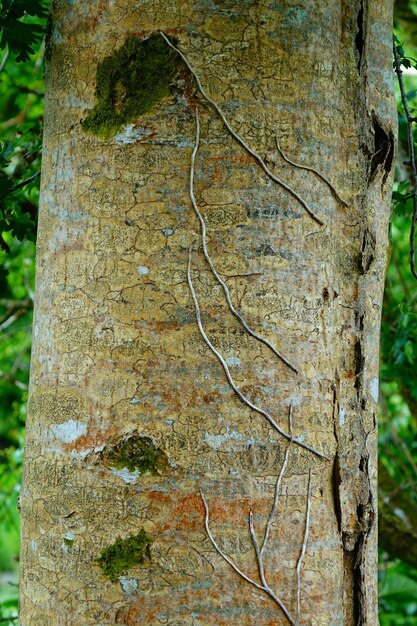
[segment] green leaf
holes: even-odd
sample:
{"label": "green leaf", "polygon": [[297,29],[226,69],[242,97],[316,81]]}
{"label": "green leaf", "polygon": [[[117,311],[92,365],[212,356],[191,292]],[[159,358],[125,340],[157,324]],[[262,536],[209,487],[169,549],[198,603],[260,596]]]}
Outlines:
{"label": "green leaf", "polygon": [[405,343],[404,348],[404,354],[407,360],[410,364],[414,364],[415,358],[415,347],[413,343],[409,340]]}
{"label": "green leaf", "polygon": [[35,225],[28,214],[20,212],[18,219],[14,220],[13,226],[11,230],[12,235],[21,241],[28,239],[34,241],[35,234],[34,236]]}
{"label": "green leaf", "polygon": [[401,193],[407,189],[408,189],[410,184],[408,180],[403,180],[398,183],[397,190],[400,194]]}
{"label": "green leaf", "polygon": [[7,291],[8,287],[7,277],[9,273],[9,272],[4,266],[0,265],[0,294],[4,294]]}
{"label": "green leaf", "polygon": [[380,594],[381,600],[407,601],[411,598],[417,598],[417,581],[400,573],[394,572],[389,576],[387,576]]}
{"label": "green leaf", "polygon": [[0,170],[0,197],[5,197],[10,191],[13,185],[13,181],[11,180]]}
{"label": "green leaf", "polygon": [[10,51],[16,54],[16,62],[28,61],[30,54],[34,53],[34,47],[42,38],[44,33],[44,29],[41,25],[24,23],[17,20],[12,20],[4,18],[0,20],[0,29],[2,32],[0,43],[0,48],[8,47]]}

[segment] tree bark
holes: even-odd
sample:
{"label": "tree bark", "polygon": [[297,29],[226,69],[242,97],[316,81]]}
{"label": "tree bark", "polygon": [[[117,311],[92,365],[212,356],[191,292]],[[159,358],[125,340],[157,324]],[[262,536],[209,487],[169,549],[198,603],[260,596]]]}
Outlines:
{"label": "tree bark", "polygon": [[[50,25],[33,358],[21,509],[22,525],[20,625],[25,626],[142,624],[179,626],[303,624],[345,626],[377,624],[376,493],[376,408],[378,392],[378,336],[385,269],[395,125],[391,52],[391,0],[317,1],[155,0],[96,2],[56,0]],[[285,160],[274,139],[290,161],[316,168],[330,182]],[[266,338],[288,362],[247,330],[237,311],[256,335]],[[201,222],[207,225],[207,248],[204,256]],[[284,188],[273,177],[282,178],[303,200]],[[200,146],[196,149],[197,108],[200,125]],[[190,189],[192,153],[194,181]]]}

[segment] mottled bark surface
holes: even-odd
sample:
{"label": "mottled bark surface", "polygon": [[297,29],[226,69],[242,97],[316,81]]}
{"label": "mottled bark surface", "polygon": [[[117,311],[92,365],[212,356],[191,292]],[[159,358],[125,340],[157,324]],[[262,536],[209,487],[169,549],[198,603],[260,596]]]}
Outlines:
{"label": "mottled bark surface", "polygon": [[[191,275],[207,336],[226,361],[238,389],[288,433],[288,408],[293,405],[293,435],[331,459],[325,460],[295,443],[291,444],[264,561],[268,584],[297,620],[297,566],[305,536],[307,502],[310,506],[309,534],[299,572],[300,625],[376,625],[376,405],[378,393],[378,340],[387,238],[394,129],[393,125],[390,0],[335,1],[170,0],[56,1],[50,36],[32,379],[21,508],[22,528],[21,626],[144,624],[155,625],[284,625],[290,622],[270,596],[242,579],[216,550],[206,533],[202,489],[210,512],[210,529],[218,546],[249,577],[261,584],[247,517],[253,510],[253,526],[261,541],[288,443],[264,417],[241,402],[229,385],[223,368],[200,334],[187,277],[189,247],[194,247]],[[148,111],[108,139],[97,137],[80,124],[96,104],[96,67],[132,36],[145,38],[162,30],[178,46],[198,73],[204,89],[220,105],[233,129],[263,158],[267,166],[300,194],[324,225],[313,220],[295,198],[279,187],[235,140],[197,88],[187,68],[178,59],[173,88]],[[196,159],[194,193],[207,228],[207,247],[236,307],[255,331],[266,337],[299,371],[295,373],[246,331],[230,311],[225,296],[202,254],[200,226],[189,197],[189,172],[196,131],[195,106],[200,107],[201,143]],[[331,181],[346,207],[316,175],[286,163],[275,146],[275,136],[289,159],[315,167]],[[117,85],[118,106],[123,107],[124,85]]]}

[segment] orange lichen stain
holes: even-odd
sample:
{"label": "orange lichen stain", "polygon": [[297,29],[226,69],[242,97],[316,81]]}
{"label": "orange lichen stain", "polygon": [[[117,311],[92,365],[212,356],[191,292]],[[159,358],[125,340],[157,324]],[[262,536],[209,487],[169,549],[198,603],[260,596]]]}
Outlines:
{"label": "orange lichen stain", "polygon": [[165,494],[159,491],[151,491],[147,493],[148,498],[149,498],[158,502],[168,503],[172,502],[173,495]]}
{"label": "orange lichen stain", "polygon": [[[243,499],[230,499],[218,497],[209,501],[210,515],[212,522],[222,522],[229,523],[234,526],[247,525],[247,517],[250,511],[253,507],[253,503],[251,499],[241,498]],[[264,501],[258,500],[254,515],[269,515],[271,503],[266,497]]]}
{"label": "orange lichen stain", "polygon": [[191,495],[177,498],[176,498],[172,513],[173,518],[179,523],[181,527],[194,528],[200,528],[202,521],[203,511],[204,511],[200,495]]}
{"label": "orange lichen stain", "polygon": [[105,444],[106,441],[112,440],[118,436],[119,432],[117,425],[114,425],[106,430],[104,433],[99,433],[94,426],[88,427],[86,434],[79,437],[73,442],[67,444],[63,444],[63,449],[69,452],[73,451],[81,452],[87,450],[92,450]]}
{"label": "orange lichen stain", "polygon": [[213,163],[213,182],[221,182],[223,178],[225,173],[225,169],[221,166],[220,162],[228,162],[242,166],[246,166],[254,160],[247,154],[242,154],[240,155],[220,156],[207,158],[207,161]]}
{"label": "orange lichen stain", "polygon": [[178,321],[173,320],[171,321],[151,320],[147,322],[147,326],[150,331],[158,332],[158,333],[166,331],[175,330],[180,330],[182,326]]}
{"label": "orange lichen stain", "polygon": [[[133,626],[138,624],[137,618],[140,612],[141,612],[139,608],[134,607],[127,610],[123,609],[117,611],[115,618],[115,624],[122,624],[126,626]],[[135,603],[136,607],[139,604],[139,597]]]}
{"label": "orange lichen stain", "polygon": [[146,494],[150,500],[164,504],[169,510],[169,522],[165,522],[159,529],[160,533],[174,528],[179,529],[187,528],[192,529],[201,529],[204,519],[204,509],[200,494],[195,494],[181,495],[177,492],[173,492],[169,494],[163,493],[159,491],[151,491]]}
{"label": "orange lichen stain", "polygon": [[211,162],[215,163],[221,161],[227,161],[244,166],[246,166],[251,163],[255,162],[253,157],[246,153],[236,154],[225,156],[215,156],[207,158],[207,162]]}
{"label": "orange lichen stain", "polygon": [[98,445],[97,438],[97,433],[92,432],[90,435],[87,431],[87,434],[83,435],[73,442],[64,446],[63,447],[69,451],[73,450],[80,451],[88,449],[92,449]]}
{"label": "orange lichen stain", "polygon": [[215,391],[208,394],[204,394],[201,396],[201,400],[200,404],[205,405],[205,404],[209,404],[213,402],[217,399],[223,396],[220,392],[215,392]]}

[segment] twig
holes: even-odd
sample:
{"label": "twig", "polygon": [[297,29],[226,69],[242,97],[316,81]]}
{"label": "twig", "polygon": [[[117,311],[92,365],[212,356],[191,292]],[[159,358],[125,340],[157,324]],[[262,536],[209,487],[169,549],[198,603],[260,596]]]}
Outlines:
{"label": "twig", "polygon": [[251,402],[236,385],[230,373],[229,367],[226,362],[210,341],[204,330],[201,319],[201,314],[199,305],[192,281],[191,270],[192,249],[190,247],[189,254],[188,269],[187,274],[188,282],[194,303],[196,314],[197,323],[201,334],[205,342],[210,349],[220,362],[224,370],[230,385],[235,393],[240,399],[245,404],[250,408],[261,415],[283,436],[287,439],[308,450],[321,458],[329,460],[329,458],[309,445],[287,433],[278,425],[269,413]]}
{"label": "twig", "polygon": [[306,514],[305,529],[301,553],[297,563],[296,571],[297,579],[297,625],[299,622],[300,613],[301,593],[301,570],[302,562],[304,558],[306,551],[309,532],[310,518],[311,501],[312,485],[312,471],[310,468],[309,477],[308,488],[307,503]]}
{"label": "twig", "polygon": [[190,186],[189,191],[192,204],[197,217],[201,225],[203,253],[208,264],[215,278],[222,288],[226,298],[230,311],[239,321],[248,333],[250,335],[270,348],[272,352],[294,372],[298,373],[296,368],[265,338],[253,331],[242,316],[234,306],[232,302],[229,290],[226,284],[220,276],[217,271],[207,249],[206,228],[205,222],[198,208],[194,193],[194,181],[195,161],[199,147],[200,135],[200,130],[198,108],[196,108],[196,137],[195,146],[191,157],[190,180]]}
{"label": "twig", "polygon": [[[11,316],[15,316],[13,321],[19,317],[23,315],[28,311],[33,308],[33,302],[28,298],[22,300],[12,299],[0,299],[0,308],[3,307],[7,309],[4,315],[0,317],[0,332],[3,328],[3,324],[9,320]],[[6,326],[10,324],[6,324]]]}
{"label": "twig", "polygon": [[8,374],[1,370],[0,371],[0,379],[15,385],[17,387],[22,390],[26,390],[28,389],[28,385],[20,381],[13,376]]}
{"label": "twig", "polygon": [[216,542],[210,530],[209,523],[209,510],[207,502],[203,492],[199,491],[205,508],[205,528],[208,536],[213,546],[221,557],[226,561],[239,576],[256,588],[264,592],[272,598],[278,605],[284,613],[292,626],[296,625],[288,610],[283,603],[270,588],[268,585],[260,584],[255,581],[242,572],[239,568],[220,548]]}
{"label": "twig", "polygon": [[417,274],[415,256],[415,246],[417,219],[417,169],[415,155],[413,136],[413,123],[416,119],[411,115],[407,100],[403,78],[403,72],[401,68],[401,59],[394,42],[393,49],[395,69],[397,75],[407,124],[407,132],[409,155],[409,164],[411,168],[413,190],[412,194],[413,202],[413,209],[411,221],[411,225],[409,242],[410,248],[410,268],[413,275],[417,280]]}
{"label": "twig", "polygon": [[0,64],[0,73],[3,71],[6,64],[8,60],[10,53],[10,52],[11,51],[7,50],[3,57],[3,58]]}
{"label": "twig", "polygon": [[37,179],[41,174],[40,170],[30,177],[18,183],[12,187],[10,189],[8,193],[11,193],[29,184]]}
{"label": "twig", "polygon": [[295,167],[299,169],[303,169],[309,171],[313,173],[327,185],[334,196],[338,202],[342,204],[343,206],[348,207],[348,203],[341,199],[335,188],[327,178],[317,170],[315,168],[294,162],[287,157],[282,149],[279,144],[277,136],[275,140],[277,148],[282,157],[286,162]]}
{"label": "twig", "polygon": [[0,324],[0,332],[7,328],[12,324],[20,317],[25,314],[26,310],[25,312],[23,309],[14,314],[9,316],[5,321]]}
{"label": "twig", "polygon": [[27,302],[31,302],[27,299],[20,301],[15,301],[17,305],[15,308],[10,307],[8,311],[0,319],[0,332],[1,332],[8,327],[15,321],[27,313],[32,308],[31,303],[28,306]]}
{"label": "twig", "polygon": [[215,110],[223,122],[228,131],[239,144],[256,160],[268,177],[284,189],[296,199],[303,207],[310,216],[319,224],[323,226],[323,221],[317,217],[300,195],[288,185],[272,173],[260,155],[250,148],[246,142],[233,130],[220,107],[205,91],[196,72],[185,56],[179,49],[175,47],[164,33],[160,31],[161,35],[169,46],[180,56],[190,71],[196,81],[199,91],[205,99]]}

